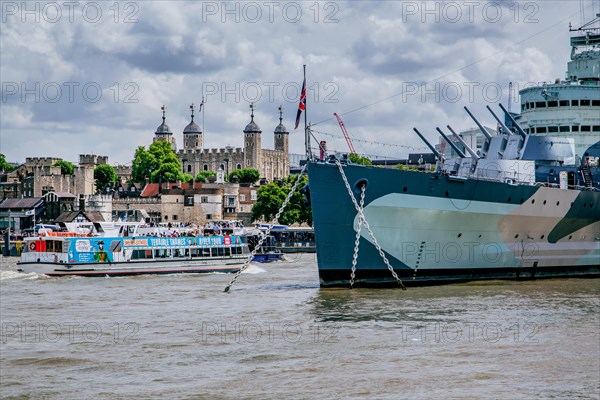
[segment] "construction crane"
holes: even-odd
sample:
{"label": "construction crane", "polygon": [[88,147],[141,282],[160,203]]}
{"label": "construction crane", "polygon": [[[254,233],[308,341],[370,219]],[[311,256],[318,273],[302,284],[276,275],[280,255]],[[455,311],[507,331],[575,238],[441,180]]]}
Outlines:
{"label": "construction crane", "polygon": [[350,138],[343,122],[336,112],[332,114],[336,117],[347,143],[350,150],[350,153],[352,153],[356,154],[353,144]]}

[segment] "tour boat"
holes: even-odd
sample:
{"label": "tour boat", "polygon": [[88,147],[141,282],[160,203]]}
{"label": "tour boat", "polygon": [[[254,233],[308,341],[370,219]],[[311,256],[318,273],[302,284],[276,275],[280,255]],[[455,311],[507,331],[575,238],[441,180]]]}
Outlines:
{"label": "tour boat", "polygon": [[189,236],[169,237],[143,236],[93,237],[86,235],[77,235],[70,232],[60,233],[56,232],[37,237],[25,238],[24,249],[18,267],[19,271],[54,276],[76,275],[83,276],[117,276],[147,274],[237,272],[247,260],[250,254],[247,243],[239,236],[228,235],[220,236]]}

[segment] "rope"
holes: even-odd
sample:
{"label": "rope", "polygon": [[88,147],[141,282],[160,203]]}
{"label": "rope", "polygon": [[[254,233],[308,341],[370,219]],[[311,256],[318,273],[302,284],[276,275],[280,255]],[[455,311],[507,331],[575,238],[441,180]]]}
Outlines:
{"label": "rope", "polygon": [[265,234],[260,236],[259,240],[253,251],[250,254],[241,269],[237,271],[235,275],[224,290],[225,293],[228,293],[233,285],[244,270],[246,270],[249,266],[256,253],[260,248],[262,244],[265,239],[270,233],[274,224],[276,223],[284,210],[287,206],[292,196],[295,192],[303,176],[308,165],[307,162],[303,167],[299,174],[297,179],[292,188],[288,194],[282,205],[275,216],[272,220]]}

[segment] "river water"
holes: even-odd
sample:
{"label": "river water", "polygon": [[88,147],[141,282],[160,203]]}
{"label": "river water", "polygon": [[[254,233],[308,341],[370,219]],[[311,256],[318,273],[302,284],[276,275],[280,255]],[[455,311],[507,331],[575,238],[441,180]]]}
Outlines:
{"label": "river water", "polygon": [[572,279],[513,282],[497,281],[400,290],[344,289],[319,289],[315,254],[291,255],[288,261],[250,266],[228,294],[222,293],[232,274],[149,276],[113,278],[53,278],[16,272],[16,259],[2,259],[0,269],[1,328],[0,375],[2,399],[158,398],[181,399],[304,399],[352,398],[469,399],[478,398],[529,399],[533,398],[580,399],[600,398],[600,279]]}

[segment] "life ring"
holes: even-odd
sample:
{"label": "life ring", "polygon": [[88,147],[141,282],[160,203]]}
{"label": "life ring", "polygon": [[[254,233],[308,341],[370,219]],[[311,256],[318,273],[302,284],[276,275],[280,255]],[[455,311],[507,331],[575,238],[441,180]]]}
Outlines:
{"label": "life ring", "polygon": [[35,242],[30,242],[29,245],[29,250],[31,251],[35,251],[36,245],[35,247]]}

